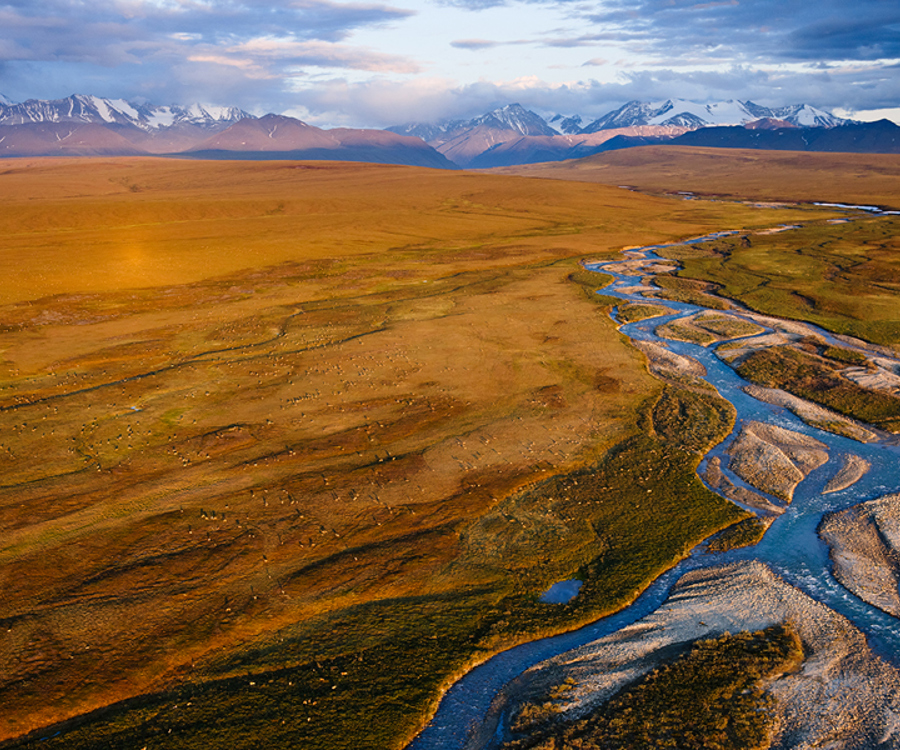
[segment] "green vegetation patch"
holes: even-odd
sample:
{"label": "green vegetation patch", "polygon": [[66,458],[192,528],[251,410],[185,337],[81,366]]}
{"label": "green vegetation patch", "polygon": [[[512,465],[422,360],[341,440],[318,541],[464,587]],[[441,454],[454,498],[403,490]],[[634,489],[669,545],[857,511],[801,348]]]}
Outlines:
{"label": "green vegetation patch", "polygon": [[716,315],[710,315],[696,317],[694,324],[713,333],[720,338],[738,338],[763,333],[765,329],[755,323],[736,317]]}
{"label": "green vegetation patch", "polygon": [[708,331],[702,329],[689,324],[683,321],[672,321],[656,328],[656,334],[669,339],[694,343],[704,346],[717,340],[717,336]]}
{"label": "green vegetation patch", "polygon": [[[695,409],[710,413],[692,435],[672,427],[657,434],[650,428],[618,445],[594,466],[542,481],[504,501],[459,532],[460,556],[449,564],[465,586],[441,595],[398,598],[345,609],[285,629],[215,663],[199,666],[179,689],[114,706],[55,737],[53,729],[11,747],[77,750],[159,747],[174,750],[259,747],[313,750],[383,750],[402,746],[434,704],[441,687],[473,663],[510,644],[578,625],[620,608],[703,539],[745,517],[745,513],[706,488],[696,476],[697,446],[719,439],[731,428],[726,404],[714,405],[710,398],[670,388],[666,401],[687,420]],[[577,574],[585,583],[579,595],[568,605],[542,604],[537,596],[552,583]]]}
{"label": "green vegetation patch", "polygon": [[756,324],[735,317],[718,315],[696,315],[688,318],[672,321],[658,328],[656,333],[667,338],[695,343],[704,346],[725,339],[743,337],[761,333],[765,330]]}
{"label": "green vegetation patch", "polygon": [[780,388],[800,397],[813,401],[845,415],[890,431],[900,431],[900,398],[889,393],[864,388],[845,378],[824,360],[816,356],[784,346],[760,350],[752,353],[737,366],[737,372],[745,379],[765,387]]}
{"label": "green vegetation patch", "polygon": [[627,304],[620,304],[617,309],[617,317],[621,323],[625,323],[638,322],[644,320],[669,314],[674,311],[670,308],[658,305],[635,303],[629,303]]}
{"label": "green vegetation patch", "polygon": [[713,553],[755,545],[760,541],[771,523],[771,519],[758,518],[754,516],[743,520],[727,528],[711,539],[707,545],[707,551]]}
{"label": "green vegetation patch", "polygon": [[654,277],[654,283],[663,290],[664,297],[675,301],[702,306],[707,308],[720,310],[729,309],[730,304],[719,297],[715,296],[716,286],[705,282],[678,276],[660,274]]}
{"label": "green vegetation patch", "polygon": [[669,442],[678,442],[686,448],[702,454],[729,434],[734,424],[736,412],[731,403],[712,392],[702,392],[681,388],[668,387],[663,392],[652,410],[652,422],[655,432]]}
{"label": "green vegetation patch", "polygon": [[598,304],[608,306],[618,304],[618,298],[607,295],[597,294],[599,290],[609,285],[613,280],[611,276],[603,273],[583,269],[569,274],[568,279],[577,284],[582,288],[586,296],[592,301]]}
{"label": "green vegetation patch", "polygon": [[[668,665],[659,668],[622,691],[604,706],[585,719],[538,729],[535,733],[505,744],[503,750],[561,750],[569,748],[583,750],[625,750],[667,748],[682,750],[752,750],[768,747],[774,727],[774,700],[764,689],[764,681],[800,666],[803,659],[802,645],[796,632],[788,625],[778,625],[753,633],[725,634],[719,638],[695,642],[690,652]],[[525,723],[518,717],[519,728]]]}
{"label": "green vegetation patch", "polygon": [[900,345],[900,283],[900,217],[880,217],[839,224],[811,224],[798,229],[767,235],[722,238],[690,247],[690,253],[673,249],[671,255],[683,261],[680,280],[713,283],[722,295],[739,301],[760,312],[777,316],[808,321],[830,330],[886,345]]}
{"label": "green vegetation patch", "polygon": [[832,346],[827,346],[822,353],[827,358],[852,365],[862,366],[866,366],[869,361],[867,357],[860,352]]}
{"label": "green vegetation patch", "polygon": [[459,671],[485,620],[496,613],[491,598],[482,591],[472,595],[412,598],[365,605],[285,631],[273,640],[217,665],[215,671],[225,675],[188,685],[166,693],[146,696],[114,706],[55,737],[53,729],[15,747],[75,750],[154,748],[173,750],[284,748],[382,749],[397,746],[399,725],[409,727],[411,706],[421,709],[433,699],[436,676]]}

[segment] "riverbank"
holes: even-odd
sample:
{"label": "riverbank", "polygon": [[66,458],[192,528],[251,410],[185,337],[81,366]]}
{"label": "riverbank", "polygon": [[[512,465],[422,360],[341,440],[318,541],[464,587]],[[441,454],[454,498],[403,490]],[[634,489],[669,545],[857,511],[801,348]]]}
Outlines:
{"label": "riverbank", "polygon": [[[553,723],[571,722],[584,717],[618,691],[667,662],[688,643],[729,632],[752,631],[790,622],[802,639],[805,657],[800,669],[777,678],[766,686],[777,700],[776,732],[771,747],[776,749],[821,747],[870,748],[883,742],[885,747],[898,746],[896,716],[900,709],[900,670],[873,654],[862,634],[841,616],[785,582],[760,562],[748,562],[690,572],[683,576],[660,608],[627,628],[545,662],[523,674],[505,689],[491,711],[493,719],[515,717],[528,705],[552,705]],[[491,740],[467,745],[467,750],[493,747]]]}
{"label": "riverbank", "polygon": [[[852,505],[852,492],[866,493],[896,480],[897,445],[882,432],[845,416],[839,417],[786,391],[749,385],[738,373],[749,358],[777,350],[812,358],[839,378],[842,365],[893,367],[889,352],[860,341],[840,340],[815,325],[737,311],[759,325],[751,330],[703,310],[711,286],[670,288],[665,247],[626,250],[627,262],[591,266],[614,275],[614,281],[602,293],[619,297],[628,319],[620,328],[646,356],[648,370],[667,383],[677,382],[695,395],[713,388],[736,408],[738,428],[708,456],[700,470],[711,486],[738,503],[769,515],[770,530],[757,547],[716,558],[692,557],[689,565],[703,569],[686,575],[659,610],[647,602],[597,626],[597,638],[588,634],[570,651],[560,651],[526,672],[527,676],[547,671],[534,687],[525,676],[514,679],[500,692],[488,714],[457,709],[454,719],[476,727],[463,748],[492,747],[513,723],[540,744],[541,721],[574,721],[597,707],[618,690],[663,663],[695,639],[719,636],[726,631],[754,631],[788,621],[802,620],[801,637],[811,649],[796,679],[780,678],[770,686],[778,700],[777,747],[828,746],[865,749],[893,736],[897,669],[868,647],[865,636],[877,633],[879,646],[899,643],[898,623],[871,617],[871,608],[849,596],[830,575],[827,552],[814,531],[823,513]],[[858,387],[854,407],[865,411],[867,398],[883,404],[886,395],[877,388]],[[596,663],[582,655],[607,646],[616,654]],[[701,580],[683,612],[673,605],[693,583]],[[744,560],[737,580],[733,568],[711,567],[721,560]],[[724,338],[727,355],[720,357],[710,344]],[[680,245],[682,257],[703,240]],[[426,747],[457,747],[431,738]],[[532,728],[521,717],[539,718]],[[665,591],[671,580],[657,583]]]}

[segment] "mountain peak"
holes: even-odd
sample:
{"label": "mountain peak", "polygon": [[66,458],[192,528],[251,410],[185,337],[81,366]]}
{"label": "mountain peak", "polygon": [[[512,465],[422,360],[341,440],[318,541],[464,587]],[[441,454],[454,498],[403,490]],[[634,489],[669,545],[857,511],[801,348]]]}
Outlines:
{"label": "mountain peak", "polygon": [[523,135],[553,135],[557,132],[547,124],[540,116],[516,103],[512,103],[496,109],[471,121],[476,126],[481,125],[501,129],[511,130]]}
{"label": "mountain peak", "polygon": [[590,133],[611,129],[643,125],[680,126],[692,128],[722,125],[740,125],[764,119],[781,120],[798,127],[833,127],[848,122],[829,113],[804,104],[793,105],[777,108],[769,108],[749,101],[729,100],[704,104],[681,99],[669,99],[659,102],[643,102],[633,100],[589,124],[581,132]]}
{"label": "mountain peak", "polygon": [[579,115],[566,116],[561,114],[554,114],[547,122],[558,133],[567,135],[572,134],[577,134],[581,133],[584,126],[584,119]]}
{"label": "mountain peak", "polygon": [[5,99],[0,102],[0,124],[10,125],[43,122],[69,122],[103,124],[135,127],[148,132],[152,132],[179,125],[190,125],[208,128],[220,128],[251,116],[237,108],[195,104],[184,107],[176,105],[158,106],[134,103],[121,99],[111,99],[92,95],[74,94],[63,99],[51,100],[30,100],[16,104]]}

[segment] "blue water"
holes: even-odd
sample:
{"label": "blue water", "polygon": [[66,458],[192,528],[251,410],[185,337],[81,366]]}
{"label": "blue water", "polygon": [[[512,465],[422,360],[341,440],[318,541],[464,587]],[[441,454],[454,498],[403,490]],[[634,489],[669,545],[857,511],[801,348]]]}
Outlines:
{"label": "blue water", "polygon": [[572,579],[571,580],[561,581],[554,584],[539,597],[539,601],[546,603],[561,604],[570,602],[579,592],[583,584],[582,580]]}
{"label": "blue water", "polygon": [[[508,682],[541,661],[615,632],[651,613],[664,602],[673,584],[688,570],[740,560],[762,560],[787,581],[844,616],[862,630],[875,652],[896,663],[900,663],[900,621],[853,596],[832,577],[827,547],[816,534],[822,515],[900,490],[900,447],[897,440],[865,444],[811,427],[785,409],[755,400],[741,389],[748,384],[716,356],[714,348],[661,339],[653,331],[664,322],[706,310],[695,305],[658,300],[675,311],[671,315],[621,326],[621,331],[635,340],[664,342],[670,350],[696,359],[707,369],[706,381],[737,408],[736,431],[706,456],[721,455],[740,428],[741,421],[762,421],[811,436],[829,446],[830,461],[812,472],[796,489],[792,504],[772,524],[759,545],[715,555],[697,551],[655,581],[630,607],[574,632],[530,642],[497,655],[464,676],[445,695],[434,718],[407,750],[452,750],[464,746],[473,729],[480,726],[492,702]],[[821,495],[823,487],[841,468],[843,455],[853,452],[871,463],[871,469],[859,482],[842,491]],[[648,302],[647,298],[622,293],[619,288],[640,285],[640,277],[612,273],[604,267],[609,263],[599,263],[588,267],[614,276],[612,283],[600,292],[630,302]],[[627,259],[657,259],[666,246],[661,245],[627,251]],[[848,347],[823,330],[815,329],[820,336],[840,346]],[[692,241],[696,242],[731,233],[722,232]],[[728,475],[737,484],[741,483],[734,475]]]}

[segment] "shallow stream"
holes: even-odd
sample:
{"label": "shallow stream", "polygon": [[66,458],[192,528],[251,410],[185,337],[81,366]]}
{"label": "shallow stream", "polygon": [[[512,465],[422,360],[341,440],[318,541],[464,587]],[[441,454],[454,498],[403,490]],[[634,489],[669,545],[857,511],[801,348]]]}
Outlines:
{"label": "shallow stream", "polygon": [[[705,380],[734,405],[737,412],[735,432],[704,457],[722,456],[744,422],[761,421],[814,437],[829,447],[829,461],[809,474],[795,490],[793,501],[773,523],[757,546],[711,555],[699,548],[686,559],[656,580],[630,607],[576,631],[528,643],[501,653],[468,673],[448,690],[431,722],[409,746],[407,750],[453,750],[463,748],[474,729],[480,727],[491,704],[505,684],[539,662],[612,633],[650,614],[664,602],[673,584],[688,570],[740,560],[760,560],[792,585],[846,617],[866,635],[873,650],[894,663],[900,663],[900,621],[854,596],[832,576],[828,550],[816,532],[823,515],[887,494],[900,492],[900,445],[896,439],[866,444],[809,426],[786,409],[756,400],[742,390],[748,384],[715,354],[716,344],[708,347],[659,337],[654,330],[668,321],[708,310],[699,306],[646,297],[621,290],[641,286],[641,277],[612,272],[605,267],[622,261],[588,265],[589,269],[613,275],[613,282],[600,293],[621,298],[625,302],[660,304],[676,311],[669,315],[623,325],[620,330],[632,339],[664,343],[671,351],[693,358],[706,368]],[[856,483],[841,491],[822,495],[825,484],[839,471],[845,454],[856,454],[870,463],[872,468]],[[625,252],[626,260],[664,260],[658,253],[673,245],[658,245]],[[832,344],[846,348],[848,344],[811,325],[811,329]],[[748,486],[726,468],[722,472],[737,486]],[[724,233],[693,240],[699,242]]]}

